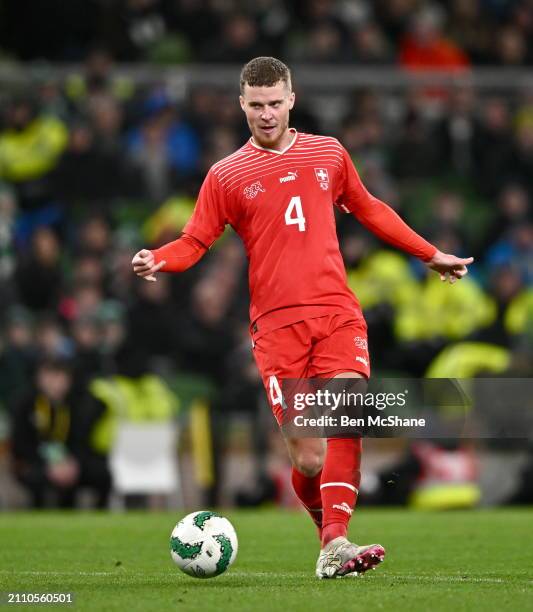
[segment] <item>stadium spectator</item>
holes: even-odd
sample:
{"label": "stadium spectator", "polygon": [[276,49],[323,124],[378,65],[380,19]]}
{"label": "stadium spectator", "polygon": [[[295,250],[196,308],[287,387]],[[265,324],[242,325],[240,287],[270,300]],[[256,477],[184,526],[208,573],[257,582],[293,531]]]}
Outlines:
{"label": "stadium spectator", "polygon": [[119,61],[133,61],[141,59],[147,55],[151,49],[160,42],[168,31],[171,17],[171,12],[166,8],[171,4],[160,0],[122,0],[102,7],[103,18],[100,25],[100,39],[104,41],[105,47],[110,49]]}
{"label": "stadium spectator", "polygon": [[67,143],[68,131],[65,125],[57,118],[40,113],[37,102],[28,95],[11,99],[5,114],[5,127],[0,133],[0,179],[8,181],[16,188],[20,205],[23,210],[27,210],[44,205],[50,194],[50,187],[47,177],[56,164]]}
{"label": "stadium spectator", "polygon": [[454,236],[455,247],[458,252],[463,252],[468,243],[464,226],[464,211],[465,205],[464,201],[459,194],[450,192],[442,191],[435,198],[431,204],[431,216],[426,223],[426,235],[431,236],[436,236],[446,234]]}
{"label": "stadium spectator", "polygon": [[96,257],[103,258],[109,253],[112,241],[112,232],[109,221],[104,214],[97,211],[91,210],[91,213],[85,217],[80,226],[76,227],[78,234],[76,244],[80,252],[93,255]]}
{"label": "stadium spectator", "polygon": [[529,192],[530,198],[533,197],[533,121],[530,116],[519,116],[520,120],[517,125],[514,142],[514,147],[512,163],[514,177],[525,185]]}
{"label": "stadium spectator", "polygon": [[16,266],[15,235],[15,227],[17,212],[17,203],[13,192],[6,186],[0,184],[0,292],[3,297],[0,307],[0,313],[15,301],[15,291],[12,280]]}
{"label": "stadium spectator", "polygon": [[393,55],[391,47],[379,27],[375,22],[366,22],[355,27],[350,36],[351,42],[351,59],[357,63],[363,65],[382,65],[391,64],[393,60]]}
{"label": "stadium spectator", "polygon": [[157,370],[162,363],[166,371],[175,369],[176,352],[179,345],[179,337],[174,305],[171,300],[170,279],[166,279],[162,284],[156,284],[146,283],[137,287],[136,299],[132,304],[127,314],[128,320],[128,329],[135,329],[136,333],[131,335],[128,342],[131,352],[144,358],[150,371]]}
{"label": "stadium spectator", "polygon": [[102,369],[105,375],[109,375],[116,374],[124,369],[121,365],[121,360],[124,356],[124,352],[126,349],[127,330],[125,318],[125,311],[124,307],[120,302],[113,300],[106,300],[101,304],[98,314],[98,320],[100,327],[100,350],[102,362]]}
{"label": "stadium spectator", "polygon": [[394,175],[400,179],[406,181],[426,178],[432,176],[438,165],[438,159],[441,151],[431,143],[432,125],[424,116],[417,107],[417,105],[410,102],[407,106],[400,128],[398,139],[391,148],[391,168]]}
{"label": "stadium spectator", "polygon": [[127,134],[127,147],[129,158],[142,179],[142,190],[140,194],[155,203],[159,203],[169,196],[182,179],[192,174],[197,170],[199,161],[199,143],[197,134],[177,113],[171,101],[164,91],[155,91],[144,102],[144,119],[141,127],[135,127]]}
{"label": "stadium spectator", "polygon": [[411,70],[462,70],[469,66],[470,62],[465,53],[454,43],[446,38],[442,33],[443,17],[442,11],[435,6],[423,8],[412,17],[409,31],[402,40],[399,51],[399,63],[405,68]]}
{"label": "stadium spectator", "polygon": [[447,102],[448,108],[440,121],[436,125],[433,136],[436,141],[436,148],[440,154],[439,167],[461,176],[469,175],[474,163],[473,144],[476,125],[475,104],[475,91],[470,87],[461,87],[452,91]]}
{"label": "stadium spectator", "polygon": [[483,5],[482,0],[454,0],[451,2],[448,32],[452,40],[464,50],[473,64],[484,64],[488,63],[492,52],[491,47],[493,43],[491,17]]}
{"label": "stadium spectator", "polygon": [[64,281],[60,257],[60,242],[55,232],[49,227],[41,226],[34,233],[31,243],[31,250],[19,259],[19,264],[15,272],[15,281],[19,298],[22,304],[33,310],[40,312],[48,310],[55,310],[61,293]]}
{"label": "stadium spectator", "polygon": [[34,343],[34,318],[30,310],[18,305],[8,309],[2,323],[2,341],[0,345],[0,408],[9,409],[15,397],[26,389],[27,383],[32,377],[37,355]]}
{"label": "stadium spectator", "polygon": [[480,255],[485,256],[491,247],[504,240],[512,229],[517,226],[527,222],[533,217],[533,213],[530,202],[530,198],[526,190],[520,184],[514,183],[507,183],[500,192],[497,201],[497,209],[493,218],[484,235],[480,245]]}
{"label": "stadium spectator", "polygon": [[305,30],[305,34],[293,36],[288,47],[287,54],[293,61],[300,62],[307,60],[315,64],[336,64],[349,62],[351,58],[343,32],[332,22],[320,22]]}
{"label": "stadium spectator", "polygon": [[253,17],[244,13],[236,13],[223,16],[219,37],[205,42],[201,52],[202,59],[211,62],[218,62],[241,63],[251,56],[264,54],[268,50],[261,38],[257,23]]}
{"label": "stadium spectator", "polygon": [[47,359],[40,362],[35,373],[34,387],[12,406],[12,441],[13,471],[20,483],[28,490],[33,508],[40,508],[51,504],[65,508],[75,506],[77,493],[83,488],[90,488],[96,495],[96,506],[102,508],[106,506],[111,484],[106,458],[93,451],[90,445],[90,438],[93,427],[103,412],[103,406],[89,395],[73,396],[73,380],[69,363],[55,359]]}
{"label": "stadium spectator", "polygon": [[510,25],[501,27],[497,34],[494,59],[494,63],[509,67],[525,65],[528,59],[527,54],[528,52],[526,40],[519,29]]}
{"label": "stadium spectator", "polygon": [[67,333],[61,321],[57,315],[53,313],[45,313],[36,321],[35,330],[35,346],[37,354],[39,358],[64,359],[70,359],[73,354],[73,343],[72,339]]}
{"label": "stadium spectator", "polygon": [[514,226],[510,230],[501,240],[492,246],[487,252],[486,259],[488,266],[508,265],[517,269],[520,273],[525,283],[530,286],[533,282],[533,221],[528,222]]}
{"label": "stadium spectator", "polygon": [[69,331],[74,343],[74,353],[72,364],[74,379],[79,388],[85,390],[92,379],[102,374],[104,369],[103,360],[103,356],[101,348],[102,339],[102,331],[97,314],[91,316],[87,315],[78,317],[70,323]]}
{"label": "stadium spectator", "polygon": [[401,40],[409,28],[410,19],[418,4],[417,0],[376,0],[374,8],[377,19],[383,29],[385,34],[397,49]]}
{"label": "stadium spectator", "polygon": [[225,281],[223,276],[210,274],[200,279],[193,289],[190,297],[191,305],[188,315],[179,324],[179,346],[182,357],[182,368],[189,371],[207,375],[216,385],[221,385],[225,381],[226,367],[225,362],[228,351],[234,346],[233,329],[228,328],[226,318],[230,310],[233,297],[233,286]]}
{"label": "stadium spectator", "polygon": [[489,196],[495,196],[505,182],[513,174],[513,139],[511,125],[511,117],[508,103],[500,97],[490,97],[484,101],[473,137],[473,148],[474,176],[476,180],[476,186],[480,192]]}
{"label": "stadium spectator", "polygon": [[494,320],[487,326],[472,334],[471,339],[477,341],[508,347],[512,347],[512,335],[506,322],[506,319],[509,307],[513,302],[521,293],[524,288],[524,281],[520,271],[511,265],[502,264],[494,267],[488,281],[488,289],[493,297],[496,305],[497,311]]}
{"label": "stadium spectator", "polygon": [[106,147],[104,137],[97,135],[89,124],[81,122],[72,125],[67,149],[62,155],[52,176],[54,193],[72,208],[76,204],[91,201],[99,201],[104,202],[115,196],[127,194],[132,188],[125,184],[126,170],[123,160],[123,152],[117,147]]}

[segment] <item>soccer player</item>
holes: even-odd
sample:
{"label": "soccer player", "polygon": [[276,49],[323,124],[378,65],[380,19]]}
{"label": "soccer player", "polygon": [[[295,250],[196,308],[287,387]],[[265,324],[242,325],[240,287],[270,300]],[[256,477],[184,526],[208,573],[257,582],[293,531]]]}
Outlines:
{"label": "soccer player", "polygon": [[[365,322],[358,301],[347,286],[345,271],[336,234],[333,205],[352,215],[378,237],[420,259],[451,283],[465,275],[472,258],[464,259],[442,253],[407,226],[393,210],[366,191],[347,152],[336,138],[299,133],[289,127],[289,113],[295,102],[288,66],[273,57],[256,57],[243,67],[240,80],[240,104],[252,135],[247,144],[211,167],[204,181],[194,211],[180,238],[155,250],[141,249],[132,260],[134,272],[148,281],[156,281],[155,272],[182,272],[199,261],[229,223],[243,240],[249,262],[250,310],[252,349],[275,417],[281,425],[283,412],[281,387],[283,379],[316,378],[369,378],[370,369]],[[361,438],[297,438],[285,439],[293,466],[292,480],[295,492],[319,529],[321,548],[316,567],[317,578],[332,578],[367,571],[383,560],[385,550],[379,544],[360,546],[346,539],[348,523],[356,503],[360,478]]]}

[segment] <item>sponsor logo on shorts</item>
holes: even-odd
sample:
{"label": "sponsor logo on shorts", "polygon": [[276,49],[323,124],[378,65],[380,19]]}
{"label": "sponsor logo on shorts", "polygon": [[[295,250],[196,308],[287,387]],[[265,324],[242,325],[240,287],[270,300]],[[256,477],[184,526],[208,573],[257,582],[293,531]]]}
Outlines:
{"label": "sponsor logo on shorts", "polygon": [[250,185],[245,188],[243,193],[247,199],[252,199],[256,197],[258,193],[266,191],[259,180]]}
{"label": "sponsor logo on shorts", "polygon": [[342,504],[333,504],[332,507],[333,509],[337,509],[345,512],[349,515],[351,516],[353,512],[353,510],[349,505],[348,503],[344,502],[340,503]]}

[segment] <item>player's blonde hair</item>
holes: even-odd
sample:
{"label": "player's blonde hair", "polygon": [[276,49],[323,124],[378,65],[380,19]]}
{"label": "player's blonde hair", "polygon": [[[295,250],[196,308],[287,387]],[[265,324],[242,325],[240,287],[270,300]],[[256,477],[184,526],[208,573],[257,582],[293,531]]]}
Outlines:
{"label": "player's blonde hair", "polygon": [[246,84],[252,87],[259,86],[272,86],[280,81],[284,82],[290,91],[292,90],[291,77],[290,69],[281,61],[273,57],[267,57],[261,56],[253,59],[243,66],[241,71],[240,80],[240,91],[242,95]]}

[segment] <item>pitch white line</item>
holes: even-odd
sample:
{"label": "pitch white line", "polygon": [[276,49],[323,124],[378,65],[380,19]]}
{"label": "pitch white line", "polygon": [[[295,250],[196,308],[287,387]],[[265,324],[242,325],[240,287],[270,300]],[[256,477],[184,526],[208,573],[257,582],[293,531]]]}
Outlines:
{"label": "pitch white line", "polygon": [[[148,573],[137,570],[132,571],[118,567],[116,571],[31,571],[0,570],[0,574],[15,576],[19,575],[38,576],[84,576],[93,577],[118,576],[129,577],[140,576],[144,577],[179,576],[181,575],[171,570],[167,572],[152,572]],[[501,584],[508,583],[511,579],[482,577],[439,576],[391,574],[383,572],[369,575],[371,580],[380,579],[417,582],[472,583]],[[308,573],[257,572],[247,572],[231,571],[228,575],[242,578],[265,577],[275,578],[308,577]],[[527,579],[523,582],[533,584],[533,580]]]}

